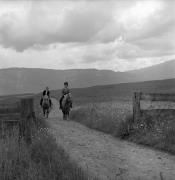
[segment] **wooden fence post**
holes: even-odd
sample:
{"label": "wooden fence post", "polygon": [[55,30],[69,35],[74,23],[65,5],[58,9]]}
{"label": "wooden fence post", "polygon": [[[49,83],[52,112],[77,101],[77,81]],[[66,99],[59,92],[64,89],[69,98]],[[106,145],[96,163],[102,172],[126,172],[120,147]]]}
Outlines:
{"label": "wooden fence post", "polygon": [[33,119],[34,106],[33,103],[33,98],[23,98],[25,99],[21,99],[21,117],[19,129],[20,137],[24,137],[24,139],[27,143],[31,143],[31,130],[33,122],[32,123]]}
{"label": "wooden fence post", "polygon": [[137,122],[139,120],[141,112],[140,109],[140,104],[141,96],[141,92],[134,92],[133,99],[133,116],[134,122]]}

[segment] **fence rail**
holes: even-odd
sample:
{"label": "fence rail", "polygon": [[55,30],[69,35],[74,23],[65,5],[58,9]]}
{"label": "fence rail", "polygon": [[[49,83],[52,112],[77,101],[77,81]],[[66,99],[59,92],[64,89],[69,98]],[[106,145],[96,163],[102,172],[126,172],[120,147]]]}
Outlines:
{"label": "fence rail", "polygon": [[165,94],[151,93],[147,94],[149,93],[140,93],[140,100],[144,100],[157,101],[168,101],[175,102],[175,94]]}
{"label": "fence rail", "polygon": [[[162,101],[175,102],[175,94],[168,94],[152,93],[146,93],[138,92],[134,92],[133,97],[133,117],[134,121],[139,121],[139,120],[144,113],[144,111],[146,112],[150,111],[150,112],[153,110],[142,110],[141,107],[140,103],[142,100],[145,101]],[[154,109],[154,111],[162,111],[166,112],[164,111],[169,111],[170,109],[164,109],[162,110],[158,109]],[[171,109],[172,111],[175,111],[173,108],[173,110]]]}
{"label": "fence rail", "polygon": [[22,136],[26,141],[30,143],[31,141],[31,130],[33,121],[35,117],[34,108],[34,101],[33,97],[26,97],[28,98],[23,98],[19,100],[19,102],[11,104],[5,104],[5,101],[3,105],[1,102],[0,111],[0,118],[2,133],[4,130],[4,124],[7,123],[17,123],[19,127],[19,135],[20,139]]}

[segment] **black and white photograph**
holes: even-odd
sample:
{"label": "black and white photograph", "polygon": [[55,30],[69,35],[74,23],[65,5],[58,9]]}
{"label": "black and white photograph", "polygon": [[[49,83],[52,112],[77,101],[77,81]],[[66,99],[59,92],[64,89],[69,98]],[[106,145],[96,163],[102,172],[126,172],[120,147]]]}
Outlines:
{"label": "black and white photograph", "polygon": [[0,180],[175,180],[175,0],[0,0]]}

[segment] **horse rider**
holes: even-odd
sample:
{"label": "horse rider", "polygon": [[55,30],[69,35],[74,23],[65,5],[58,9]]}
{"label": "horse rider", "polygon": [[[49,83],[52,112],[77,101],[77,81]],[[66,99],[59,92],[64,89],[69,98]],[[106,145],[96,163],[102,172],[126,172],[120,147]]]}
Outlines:
{"label": "horse rider", "polygon": [[[70,91],[68,87],[68,82],[64,82],[64,87],[61,92],[62,94],[62,95],[59,101],[60,105],[60,109],[62,109],[62,101],[63,99],[66,94],[70,94]],[[70,106],[72,109],[72,100]]]}
{"label": "horse rider", "polygon": [[49,103],[51,108],[51,103],[50,94],[49,87],[45,87],[47,88],[43,91],[41,101],[40,100],[40,104],[42,107],[43,98],[46,94],[47,95],[49,99]]}

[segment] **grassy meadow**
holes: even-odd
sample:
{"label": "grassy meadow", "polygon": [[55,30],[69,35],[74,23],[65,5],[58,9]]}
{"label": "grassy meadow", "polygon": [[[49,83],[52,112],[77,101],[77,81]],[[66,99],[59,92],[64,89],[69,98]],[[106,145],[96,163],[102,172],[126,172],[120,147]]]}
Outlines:
{"label": "grassy meadow", "polygon": [[[112,135],[116,137],[131,141],[136,143],[150,146],[154,148],[166,151],[175,154],[175,123],[174,121],[175,113],[173,110],[169,110],[172,112],[162,112],[161,110],[154,116],[152,115],[152,111],[147,111],[147,114],[145,114],[145,119],[141,119],[138,123],[133,121],[132,106],[132,101],[124,98],[122,102],[121,97],[120,96],[120,100],[111,102],[97,102],[86,104],[80,106],[76,106],[71,113],[71,120],[73,120],[83,124],[89,127]],[[168,109],[175,109],[175,103],[160,102],[156,103],[145,102],[141,102],[141,108],[147,110],[161,108]]]}
{"label": "grassy meadow", "polygon": [[5,138],[0,140],[0,180],[11,180],[15,179],[20,180],[75,180],[85,180],[89,178],[74,162],[69,159],[69,157],[62,147],[57,146],[55,140],[47,133],[45,129],[38,131],[33,138],[32,144],[29,146],[23,141],[21,141],[19,146],[17,131],[16,130],[9,136]]}
{"label": "grassy meadow", "polygon": [[[141,108],[145,110],[151,110],[152,108],[153,111],[147,111],[146,118],[141,120],[138,122],[133,122],[132,107],[132,100],[133,92],[156,93],[175,93],[175,79],[166,79],[164,80],[150,81],[131,83],[127,83],[106,85],[96,86],[85,88],[70,89],[73,97],[73,109],[71,113],[71,119],[75,121],[83,124],[91,128],[108,133],[116,137],[118,137],[155,148],[170,152],[175,154],[175,142],[174,138],[175,134],[175,126],[174,119],[175,115],[173,109],[175,109],[175,103],[165,102],[141,102]],[[168,112],[163,112],[162,110],[154,116],[153,115],[155,109],[160,109],[158,108],[167,109],[171,109]],[[61,94],[60,90],[54,90],[51,94],[58,99]]]}
{"label": "grassy meadow", "polygon": [[106,133],[113,134],[111,135],[117,136],[117,134],[119,131],[117,130],[119,126],[118,125],[125,121],[128,117],[132,115],[132,105],[130,101],[124,101],[126,102],[119,101],[117,102],[113,102],[91,103],[84,106],[79,106],[74,108],[74,109],[71,113],[71,119],[78,122],[82,123],[91,128],[102,131]]}
{"label": "grassy meadow", "polygon": [[[19,131],[18,126],[14,126],[4,132],[4,135],[0,137],[0,179],[3,180],[63,180],[89,180],[94,178],[88,176],[87,173],[82,170],[75,162],[70,159],[68,154],[64,150],[61,146],[57,145],[56,141],[51,135],[43,118],[39,116],[40,110],[38,104],[38,99],[36,99],[35,104],[35,108],[37,117],[35,126],[33,126],[32,131],[32,144],[27,144],[22,138],[19,142]],[[16,98],[10,101],[16,102]],[[7,102],[10,102],[9,98]]]}
{"label": "grassy meadow", "polygon": [[[173,112],[159,113],[153,117],[150,112],[147,112],[146,118],[137,122],[133,122],[132,107],[132,95],[134,91],[153,92],[174,92],[173,80],[166,80],[164,81],[148,82],[103,86],[97,86],[89,88],[77,89],[71,90],[73,97],[73,109],[71,113],[71,120],[81,123],[91,128],[110,134],[115,137],[145,145],[175,154],[175,125]],[[43,119],[39,116],[40,112],[39,106],[40,94],[35,99],[36,124],[32,131],[32,143],[29,145],[22,140],[18,143],[18,128],[11,129],[10,133],[6,132],[4,137],[0,136],[0,180],[10,180],[14,179],[19,180],[84,180],[94,179],[86,175],[88,174],[78,167],[76,163],[72,161],[62,147],[58,146],[54,138],[50,134],[46,124]],[[175,106],[173,103],[163,103],[150,104],[146,102],[142,104],[142,109],[154,109],[162,107],[168,109],[174,108]],[[12,105],[17,103],[20,97],[12,96],[0,98],[0,107],[5,105],[7,103]],[[52,91],[51,93],[52,97],[60,98],[60,91]]]}

